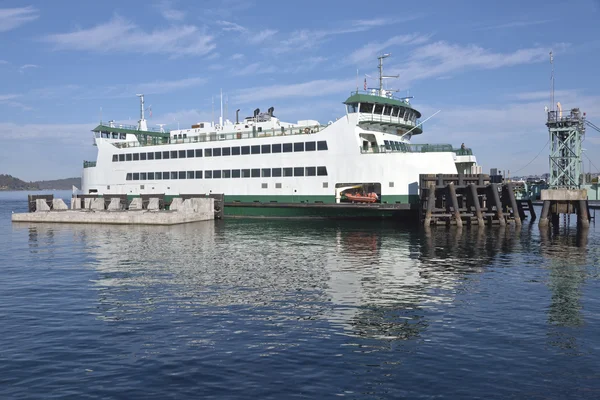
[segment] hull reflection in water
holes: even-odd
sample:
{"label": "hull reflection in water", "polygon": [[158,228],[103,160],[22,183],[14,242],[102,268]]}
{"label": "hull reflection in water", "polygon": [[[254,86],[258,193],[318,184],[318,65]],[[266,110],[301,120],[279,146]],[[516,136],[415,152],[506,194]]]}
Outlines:
{"label": "hull reflection in water", "polygon": [[458,286],[462,285],[466,275],[480,272],[500,253],[509,253],[518,237],[506,229],[475,230],[437,229],[421,231],[401,229],[387,223],[317,222],[295,222],[292,227],[285,221],[239,221],[210,222],[167,227],[133,226],[33,225],[29,227],[30,247],[33,252],[39,242],[60,234],[69,234],[85,248],[98,275],[96,281],[100,305],[98,317],[108,321],[146,319],[167,303],[170,307],[199,315],[239,313],[258,319],[283,321],[318,320],[341,326],[346,335],[386,339],[407,339],[416,336],[429,325],[424,316],[425,310],[440,308],[454,301]]}

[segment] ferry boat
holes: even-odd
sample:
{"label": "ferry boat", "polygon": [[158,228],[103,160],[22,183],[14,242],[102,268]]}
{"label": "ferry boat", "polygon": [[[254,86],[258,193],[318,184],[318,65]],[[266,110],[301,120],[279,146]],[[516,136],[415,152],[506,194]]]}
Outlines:
{"label": "ferry boat", "polygon": [[421,113],[411,105],[410,98],[394,97],[395,91],[384,89],[383,61],[389,54],[379,56],[379,87],[362,91],[355,90],[344,102],[344,112],[337,120],[322,124],[316,120],[301,120],[294,123],[283,121],[276,117],[274,106],[263,112],[257,107],[250,116],[241,118],[237,109],[235,122],[223,119],[222,106],[219,122],[198,122],[189,128],[167,131],[162,124],[159,129],[149,128],[145,116],[144,94],[140,94],[140,118],[137,126],[125,126],[114,122],[102,123],[93,129],[98,152],[96,161],[84,161],[81,190],[87,194],[126,194],[132,196],[147,194],[224,194],[225,215],[258,216],[393,216],[419,202],[419,174],[434,174],[481,173],[471,149],[454,147],[449,144],[412,144],[411,139],[424,133]]}

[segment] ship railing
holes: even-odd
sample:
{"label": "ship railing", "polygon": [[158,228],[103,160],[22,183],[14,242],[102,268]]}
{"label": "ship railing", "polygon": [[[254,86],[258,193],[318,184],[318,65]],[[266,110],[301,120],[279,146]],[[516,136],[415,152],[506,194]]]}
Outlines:
{"label": "ship railing", "polygon": [[96,167],[97,162],[95,161],[83,161],[83,168],[87,168]]}
{"label": "ship railing", "polygon": [[453,149],[453,152],[458,156],[468,156],[473,155],[473,152],[471,148],[459,148],[457,149]]}
{"label": "ship railing", "polygon": [[[465,154],[459,154],[461,155],[472,155],[472,149],[454,149],[451,144],[422,144],[394,143],[390,142],[389,144],[377,146],[360,146],[360,150],[361,154],[397,153],[419,153],[442,152],[455,152],[460,150],[464,150]],[[470,151],[470,154],[466,153]]]}
{"label": "ship railing", "polygon": [[395,116],[389,115],[372,114],[364,113],[360,113],[358,119],[359,122],[370,122],[385,123],[402,125],[409,126],[419,126],[422,130],[422,125],[418,119],[415,121],[407,120],[403,118]]}
{"label": "ship railing", "polygon": [[142,143],[138,141],[120,142],[111,143],[118,148],[141,147],[160,145],[197,143],[257,138],[280,136],[303,135],[308,135],[316,133],[327,127],[327,125],[312,125],[310,126],[304,126],[282,127],[278,129],[243,131],[223,133],[218,132],[200,133],[199,135],[189,136],[183,133],[178,135],[178,137],[172,137],[161,142],[152,142]]}
{"label": "ship railing", "polygon": [[101,121],[100,125],[103,125],[104,127],[129,130],[136,131],[140,133],[147,132],[165,133],[169,133],[168,129],[161,130],[160,128],[153,127],[149,127],[143,131],[139,131],[138,129],[138,125],[124,124],[113,124],[113,126],[108,125],[104,125]]}

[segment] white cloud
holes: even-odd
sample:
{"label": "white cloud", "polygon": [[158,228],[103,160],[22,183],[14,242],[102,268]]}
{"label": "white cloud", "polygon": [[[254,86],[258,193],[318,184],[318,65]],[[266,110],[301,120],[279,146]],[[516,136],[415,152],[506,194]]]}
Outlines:
{"label": "white cloud", "polygon": [[237,92],[232,99],[234,103],[245,103],[291,97],[318,97],[336,93],[340,93],[351,90],[354,84],[354,80],[316,80],[302,83],[282,85],[262,86],[244,89]]}
{"label": "white cloud", "polygon": [[220,26],[223,31],[228,32],[234,32],[242,35],[245,40],[249,43],[255,45],[259,44],[263,42],[277,33],[277,30],[268,29],[264,29],[260,31],[255,31],[248,29],[241,25],[230,21],[220,20],[215,23]]}
{"label": "white cloud", "polygon": [[4,105],[8,106],[22,109],[24,111],[31,110],[31,107],[27,106],[20,102],[15,100],[22,97],[22,95],[18,94],[3,94],[5,95],[0,95],[0,105]]}
{"label": "white cloud", "polygon": [[265,29],[257,33],[253,33],[249,35],[248,40],[251,44],[258,44],[262,43],[268,39],[269,38],[275,35],[278,31],[276,30],[269,29]]}
{"label": "white cloud", "polygon": [[24,24],[35,20],[39,17],[39,13],[37,9],[31,6],[16,8],[8,8],[0,9],[0,32],[8,31],[16,28]]}
{"label": "white cloud", "polygon": [[233,54],[230,58],[230,60],[240,60],[244,58],[244,55],[240,53],[237,53]]}
{"label": "white cloud", "polygon": [[202,32],[195,26],[185,25],[149,32],[145,32],[133,23],[119,16],[115,16],[108,22],[86,29],[74,31],[69,33],[47,35],[44,40],[53,44],[57,50],[70,50],[89,51],[103,53],[111,52],[157,54],[166,54],[172,56],[184,56],[203,55],[212,51],[216,46],[213,42],[213,37]]}
{"label": "white cloud", "polygon": [[543,20],[527,20],[513,21],[496,25],[491,25],[482,27],[477,30],[484,30],[505,29],[510,29],[524,27],[533,26],[548,23],[556,21],[552,19],[545,19]]}
{"label": "white cloud", "polygon": [[243,33],[247,32],[247,29],[240,25],[236,23],[230,21],[218,20],[220,21],[216,21],[216,24],[220,26],[222,30],[227,31],[231,31],[236,32]]}
{"label": "white cloud", "polygon": [[288,52],[308,49],[317,47],[329,38],[338,35],[368,31],[383,26],[406,21],[418,18],[418,16],[403,19],[383,18],[345,22],[336,27],[328,29],[314,30],[305,29],[292,32],[287,39],[282,40],[275,46],[269,48],[269,50],[278,54]]}
{"label": "white cloud", "polygon": [[[494,69],[547,61],[550,47],[532,47],[505,53],[494,52],[475,45],[465,45],[451,44],[444,41],[438,41],[414,49],[401,64],[397,63],[388,67],[387,72],[400,75],[400,84],[407,87],[414,81],[439,77],[446,77],[451,74],[471,69]],[[559,47],[567,45],[556,45]]]}
{"label": "white cloud", "polygon": [[35,64],[24,64],[19,68],[19,72],[22,74],[24,73],[26,69],[39,68],[39,66]]}
{"label": "white cloud", "polygon": [[183,11],[178,10],[173,7],[173,2],[168,0],[163,0],[156,4],[156,6],[161,14],[166,20],[175,22],[184,20],[186,15]]}
{"label": "white cloud", "polygon": [[419,45],[429,41],[429,36],[425,36],[417,34],[409,34],[407,35],[400,35],[392,37],[384,42],[372,42],[367,44],[351,53],[347,61],[353,64],[359,65],[365,62],[373,63],[377,56],[384,51],[389,50],[392,46],[405,45]]}
{"label": "white cloud", "polygon": [[0,65],[10,64],[9,63],[9,62],[5,60],[0,60]]}

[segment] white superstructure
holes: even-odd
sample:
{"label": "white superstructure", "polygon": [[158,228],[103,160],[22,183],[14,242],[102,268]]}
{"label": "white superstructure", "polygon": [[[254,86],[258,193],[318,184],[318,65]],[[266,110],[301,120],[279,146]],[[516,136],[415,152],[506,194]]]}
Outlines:
{"label": "white superstructure", "polygon": [[376,193],[380,202],[405,203],[417,200],[419,174],[456,174],[458,164],[462,173],[477,172],[476,160],[468,148],[454,149],[449,145],[411,145],[411,138],[423,132],[419,114],[406,99],[397,99],[381,87],[364,93],[356,91],[344,102],[345,108],[337,120],[322,124],[315,120],[284,122],[275,116],[273,106],[266,113],[256,109],[251,116],[240,118],[237,110],[235,122],[220,119],[219,123],[199,122],[189,128],[169,131],[149,129],[144,116],[144,97],[140,94],[141,106],[140,120],[137,127],[126,127],[112,123],[99,125],[94,130],[98,154],[96,162],[84,162],[82,190],[86,193],[135,195],[152,193],[177,194],[202,193],[224,193],[227,201],[254,202],[284,201],[289,202],[316,202],[331,203],[344,201],[343,191],[360,189]]}

